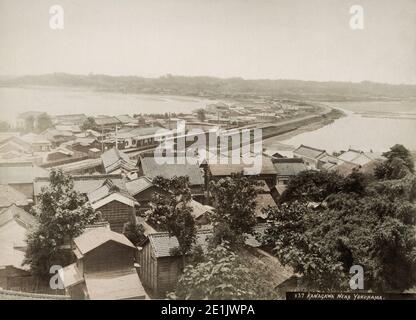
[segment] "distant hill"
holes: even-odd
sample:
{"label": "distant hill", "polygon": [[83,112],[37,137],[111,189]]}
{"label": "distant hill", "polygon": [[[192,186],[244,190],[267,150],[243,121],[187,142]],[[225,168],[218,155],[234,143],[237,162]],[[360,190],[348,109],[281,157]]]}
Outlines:
{"label": "distant hill", "polygon": [[29,85],[46,86],[82,87],[94,90],[128,93],[150,93],[184,95],[218,98],[235,98],[272,97],[315,100],[322,101],[378,100],[407,99],[416,99],[416,85],[396,85],[377,83],[366,81],[358,83],[342,82],[325,82],[290,80],[269,80],[265,79],[251,80],[246,80],[242,78],[230,78],[226,79],[202,76],[195,77],[177,76],[169,75],[157,78],[147,78],[135,76],[114,76],[93,74],[87,75],[78,75],[62,73],[56,73],[44,75],[27,76],[12,78],[0,78],[0,86],[25,86]]}

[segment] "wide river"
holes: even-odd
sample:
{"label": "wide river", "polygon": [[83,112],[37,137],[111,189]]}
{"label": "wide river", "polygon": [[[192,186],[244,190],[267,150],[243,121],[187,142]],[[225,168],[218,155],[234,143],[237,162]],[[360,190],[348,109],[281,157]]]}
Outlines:
{"label": "wide river", "polygon": [[395,102],[331,102],[325,104],[343,110],[346,116],[336,120],[332,123],[316,130],[302,133],[285,140],[271,138],[264,142],[264,147],[272,149],[279,150],[280,143],[296,147],[302,144],[307,145],[326,150],[330,152],[344,150],[351,148],[367,151],[381,152],[387,150],[394,144],[402,144],[411,150],[416,150],[416,101]]}
{"label": "wide river", "polygon": [[83,89],[71,88],[31,87],[29,88],[0,88],[0,119],[14,123],[18,114],[26,111],[33,110],[46,112],[52,115],[83,113],[87,115],[114,115],[148,113],[164,113],[168,112],[185,113],[189,113],[193,110],[204,107],[214,101],[196,98],[164,95],[138,94],[129,94],[100,92]]}
{"label": "wide river", "polygon": [[[348,149],[350,147],[368,151],[384,151],[396,143],[400,143],[412,150],[416,150],[416,101],[406,102],[331,102],[326,104],[344,110],[347,116],[336,120],[331,124],[310,132],[299,134],[287,140],[280,142],[294,147],[303,144],[325,149],[329,152]],[[88,115],[97,115],[101,114],[112,115],[142,113],[152,113],[179,112],[188,113],[195,109],[205,107],[211,100],[188,97],[157,95],[111,93],[91,91],[82,89],[50,88],[45,87],[35,88],[0,88],[0,118],[14,123],[17,114],[30,110],[37,110],[55,114],[84,113]],[[279,137],[268,139],[264,144],[265,148],[274,148],[274,143],[279,146]]]}

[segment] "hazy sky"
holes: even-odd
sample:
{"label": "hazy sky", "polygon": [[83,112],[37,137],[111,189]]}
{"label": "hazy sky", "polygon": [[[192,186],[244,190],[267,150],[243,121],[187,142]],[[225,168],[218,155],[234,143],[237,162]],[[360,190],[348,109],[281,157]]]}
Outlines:
{"label": "hazy sky", "polygon": [[[240,76],[246,78],[359,81],[366,80],[395,83],[416,83],[416,0],[175,0],[0,0],[0,75],[38,74],[56,72],[64,72],[86,74],[91,72],[118,75],[160,76],[168,73],[179,75],[206,75],[224,77]],[[49,28],[49,7],[54,4],[60,4],[64,10],[64,30],[53,30]],[[351,30],[349,23],[351,15],[349,9],[354,3],[364,7],[364,30]]]}

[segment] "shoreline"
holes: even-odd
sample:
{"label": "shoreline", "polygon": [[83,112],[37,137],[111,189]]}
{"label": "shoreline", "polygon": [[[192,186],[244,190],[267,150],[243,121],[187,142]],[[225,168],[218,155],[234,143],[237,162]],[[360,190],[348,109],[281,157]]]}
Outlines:
{"label": "shoreline", "polygon": [[332,123],[336,120],[345,117],[346,113],[338,108],[328,105],[324,106],[331,109],[328,113],[324,114],[317,120],[295,129],[287,132],[263,139],[263,149],[265,150],[269,149],[273,150],[290,151],[294,150],[295,147],[282,143],[282,141],[288,140],[294,137],[303,133],[315,131]]}

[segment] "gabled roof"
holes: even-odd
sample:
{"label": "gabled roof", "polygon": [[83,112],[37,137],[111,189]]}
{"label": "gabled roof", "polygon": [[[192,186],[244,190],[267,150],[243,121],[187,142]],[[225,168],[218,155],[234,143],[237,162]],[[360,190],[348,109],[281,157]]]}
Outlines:
{"label": "gabled roof", "polygon": [[0,207],[8,207],[14,204],[18,206],[26,206],[28,205],[28,201],[25,195],[8,185],[0,185]]}
{"label": "gabled roof", "polygon": [[16,268],[26,270],[30,268],[27,266],[22,266],[25,254],[27,232],[31,228],[36,225],[36,219],[31,215],[22,209],[12,205],[11,207],[3,209],[0,213],[0,266],[13,266]]}
{"label": "gabled roof", "polygon": [[33,133],[29,133],[27,134],[22,136],[21,139],[30,144],[50,144],[50,141],[46,139],[47,138],[43,135],[41,135]]}
{"label": "gabled roof", "polygon": [[94,122],[99,126],[112,125],[121,124],[121,121],[119,120],[115,117],[105,116],[101,116],[103,117],[96,117],[94,118]]}
{"label": "gabled roof", "polygon": [[115,148],[112,148],[101,154],[101,158],[103,162],[104,168],[107,173],[110,173],[116,170],[121,168],[126,170],[128,171],[132,171],[136,169],[135,162],[129,158],[129,156],[123,152]]}
{"label": "gabled roof", "polygon": [[[209,164],[209,169],[212,176],[230,176],[234,174],[242,172],[245,175],[253,175],[252,170],[256,169],[256,167],[252,165],[248,165],[243,163],[239,164]],[[276,170],[270,158],[261,157],[261,164],[259,168],[260,172],[256,173],[256,175],[276,175]],[[240,160],[243,161],[243,159]]]}
{"label": "gabled roof", "polygon": [[150,178],[144,176],[137,178],[137,179],[126,182],[126,187],[129,193],[133,196],[134,196],[149,188],[153,186],[152,182],[151,182]]}
{"label": "gabled roof", "polygon": [[0,141],[0,150],[7,150],[7,146],[10,150],[10,147],[14,147],[14,149],[18,149],[20,151],[30,153],[32,152],[32,146],[28,142],[24,140],[20,137],[14,136],[12,136],[7,138]]}
{"label": "gabled roof", "polygon": [[[175,249],[179,247],[179,244],[175,236],[171,236],[166,232],[158,232],[156,233],[149,233],[147,238],[142,245],[149,243],[156,258],[170,257]],[[201,247],[205,253],[208,249],[208,244],[209,239],[213,234],[213,228],[199,229],[196,234],[196,245],[202,246]],[[261,245],[257,240],[255,236],[251,235],[247,235],[246,244],[253,247],[258,247]],[[255,233],[264,233],[266,228],[265,224],[258,224],[253,228]]]}
{"label": "gabled roof", "polygon": [[30,228],[36,225],[37,221],[35,217],[24,210],[13,204],[7,208],[5,208],[1,211],[0,212],[0,226],[1,226],[13,220],[18,222],[23,226],[26,228]]}
{"label": "gabled roof", "polygon": [[138,160],[141,164],[144,175],[152,179],[158,176],[160,176],[167,179],[171,179],[175,176],[188,176],[189,178],[190,185],[203,185],[204,183],[201,170],[198,165],[190,164],[159,164],[155,161],[154,157],[142,157]]}
{"label": "gabled roof", "polygon": [[327,153],[326,152],[326,151],[322,149],[313,148],[313,147],[306,146],[302,144],[296,149],[292,152],[295,154],[309,158],[317,159],[321,156]]}
{"label": "gabled roof", "polygon": [[21,165],[0,165],[0,184],[23,184],[32,183],[36,177],[49,177],[49,172],[44,169],[34,165],[25,163]]}
{"label": "gabled roof", "polygon": [[119,131],[117,135],[118,138],[134,138],[138,139],[140,138],[144,138],[157,137],[156,132],[161,132],[161,136],[162,135],[164,134],[166,135],[166,130],[161,127],[155,126],[151,127],[133,128],[124,128]]}
{"label": "gabled roof", "polygon": [[[148,239],[156,257],[157,258],[167,257],[172,256],[172,251],[180,246],[177,239],[175,236],[171,236],[166,232],[159,232],[157,233],[152,233],[148,235]],[[197,232],[196,237],[196,244],[201,246],[205,250],[207,250],[208,242],[208,238],[212,236],[212,229],[207,229],[205,230],[201,230]]]}
{"label": "gabled roof", "polygon": [[307,169],[306,166],[301,158],[278,158],[280,159],[275,159],[273,160],[277,173],[278,176],[295,176],[301,172]]}
{"label": "gabled roof", "polygon": [[[72,177],[74,184],[74,190],[75,190],[81,193],[86,194],[99,188],[108,178],[117,186],[121,189],[125,189],[125,182],[120,174],[99,174],[97,175],[73,175]],[[36,178],[34,182],[34,194],[35,196],[39,195],[43,187],[48,187],[50,183],[50,177],[46,177],[44,178]]]}
{"label": "gabled roof", "polygon": [[364,165],[367,163],[371,162],[373,159],[365,153],[357,150],[349,149],[349,150],[343,153],[339,156],[338,155],[338,159],[358,165]]}
{"label": "gabled roof", "polygon": [[132,207],[137,204],[136,200],[128,193],[128,191],[116,185],[110,180],[106,179],[101,186],[94,190],[88,193],[88,198],[93,208],[97,209],[108,203],[112,201],[117,201],[125,204]]}
{"label": "gabled roof", "polygon": [[135,246],[122,234],[112,231],[104,227],[99,228],[94,228],[87,231],[77,237],[73,240],[77,248],[82,255],[84,255],[107,242],[112,241],[131,248],[135,250]]}
{"label": "gabled roof", "polygon": [[128,115],[119,115],[115,117],[122,123],[124,124],[136,122],[138,121],[132,117]]}
{"label": "gabled roof", "polygon": [[190,208],[191,206],[192,211],[191,213],[194,219],[197,219],[207,213],[212,213],[214,210],[214,208],[210,206],[201,204],[201,203],[194,200],[191,200],[189,204]]}

